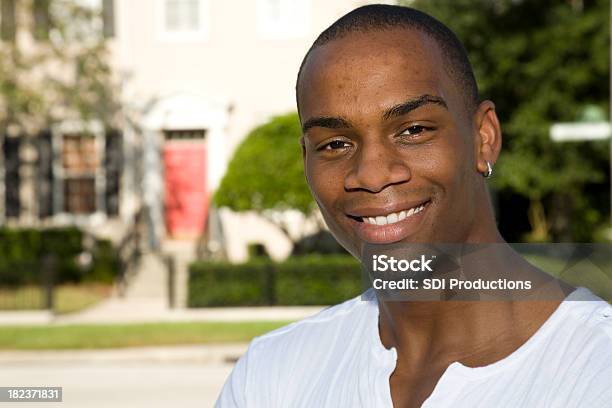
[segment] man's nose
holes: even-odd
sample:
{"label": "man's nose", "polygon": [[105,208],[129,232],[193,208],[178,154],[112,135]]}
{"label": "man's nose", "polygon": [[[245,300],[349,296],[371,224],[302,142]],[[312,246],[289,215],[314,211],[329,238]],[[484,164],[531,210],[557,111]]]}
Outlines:
{"label": "man's nose", "polygon": [[363,145],[354,157],[351,168],[345,180],[345,188],[347,191],[359,189],[375,193],[382,191],[387,186],[409,181],[411,177],[411,173],[406,161],[392,146],[388,146],[383,143],[368,143]]}

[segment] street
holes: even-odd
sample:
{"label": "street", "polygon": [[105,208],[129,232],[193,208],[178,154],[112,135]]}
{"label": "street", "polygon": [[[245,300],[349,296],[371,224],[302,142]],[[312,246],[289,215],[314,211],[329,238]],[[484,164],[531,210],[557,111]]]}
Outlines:
{"label": "street", "polygon": [[63,386],[63,403],[0,403],[0,407],[16,406],[20,408],[31,407],[91,408],[114,407],[144,408],[157,407],[212,407],[225,379],[232,369],[232,364],[221,362],[199,363],[177,362],[129,362],[121,361],[99,362],[51,362],[47,361],[42,363],[24,362],[9,364],[3,363],[0,369],[0,386]]}

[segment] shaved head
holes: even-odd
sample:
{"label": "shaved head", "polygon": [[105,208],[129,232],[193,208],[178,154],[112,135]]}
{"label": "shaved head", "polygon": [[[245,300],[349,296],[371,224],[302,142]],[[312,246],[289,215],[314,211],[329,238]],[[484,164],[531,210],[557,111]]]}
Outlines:
{"label": "shaved head", "polygon": [[402,29],[409,31],[418,31],[430,37],[439,48],[445,60],[443,68],[454,81],[463,94],[466,106],[471,110],[475,109],[479,102],[479,93],[473,70],[464,47],[460,41],[452,31],[442,23],[429,15],[412,8],[389,5],[367,5],[356,9],[343,16],[322,32],[312,45],[303,60],[298,74],[296,86],[296,96],[298,109],[300,113],[300,98],[302,73],[310,55],[314,50],[335,40],[343,38],[355,33],[366,33],[374,31],[380,31]]}

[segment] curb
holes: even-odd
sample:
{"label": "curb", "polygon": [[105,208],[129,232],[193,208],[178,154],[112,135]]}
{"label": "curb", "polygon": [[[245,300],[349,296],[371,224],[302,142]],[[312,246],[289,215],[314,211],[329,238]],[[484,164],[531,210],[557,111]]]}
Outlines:
{"label": "curb", "polygon": [[84,324],[118,324],[141,323],[206,322],[296,321],[314,315],[328,306],[299,306],[245,307],[232,307],[189,309],[140,310],[129,305],[120,305],[123,306],[102,312],[91,310],[86,310],[77,314],[56,315],[48,311],[30,311],[0,312],[0,326],[19,325],[61,325]]}
{"label": "curb", "polygon": [[148,347],[113,349],[77,350],[5,351],[0,351],[0,365],[25,365],[34,364],[38,366],[45,363],[54,364],[78,364],[89,363],[98,365],[108,363],[181,363],[204,364],[233,364],[246,350],[249,344],[243,343],[233,344],[219,344],[184,346]]}

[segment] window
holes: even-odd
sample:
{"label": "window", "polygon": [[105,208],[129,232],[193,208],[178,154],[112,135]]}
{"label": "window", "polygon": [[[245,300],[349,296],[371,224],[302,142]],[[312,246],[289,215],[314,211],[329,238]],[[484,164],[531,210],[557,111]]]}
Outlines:
{"label": "window", "polygon": [[96,194],[95,189],[95,177],[84,177],[80,178],[76,177],[72,177],[64,180],[64,197],[65,211],[72,214],[90,214],[94,213],[96,208],[95,201]]}
{"label": "window", "polygon": [[161,28],[161,37],[165,40],[201,40],[206,38],[208,34],[208,22],[209,14],[207,9],[209,0],[158,0],[161,11],[159,21]]}
{"label": "window", "polygon": [[[52,0],[36,0],[35,21],[39,27],[35,27],[35,32],[40,31],[38,38],[43,39],[47,38],[57,47],[73,47],[72,42],[86,48],[98,44],[102,36],[107,34],[106,21],[108,10],[103,8],[108,5],[102,0],[71,0],[69,8],[66,1]],[[36,17],[37,12],[40,17]]]}
{"label": "window", "polygon": [[114,0],[103,0],[102,6],[103,28],[103,33],[105,38],[109,38],[114,37],[115,33],[115,29]]}
{"label": "window", "polygon": [[53,129],[52,136],[53,163],[52,168],[52,203],[52,215],[71,215],[82,216],[94,214],[103,214],[114,216],[119,214],[120,183],[123,164],[123,146],[121,132],[111,129],[105,131],[103,125],[97,122],[84,123],[67,121],[60,124]]}
{"label": "window", "polygon": [[172,140],[174,141],[179,140],[205,140],[206,130],[195,129],[193,130],[165,130],[164,133],[165,140],[169,141]]}
{"label": "window", "polygon": [[310,0],[257,0],[257,30],[260,36],[269,39],[290,39],[303,38],[309,35],[311,22],[311,7]]}
{"label": "window", "polygon": [[38,0],[33,3],[33,17],[34,21],[33,30],[34,37],[38,40],[47,40],[49,37],[49,31],[51,27],[50,10],[50,0]]}
{"label": "window", "polygon": [[81,134],[64,134],[62,137],[62,160],[63,186],[63,210],[68,213],[77,214],[90,214],[96,212],[96,174],[99,164],[99,153],[96,144],[96,140],[93,135]]}
{"label": "window", "polygon": [[189,31],[197,31],[200,25],[199,18],[199,0],[167,0],[166,4],[165,27],[166,31],[172,32]]}
{"label": "window", "polygon": [[0,35],[3,41],[12,41],[15,39],[16,31],[16,0],[0,0]]}

